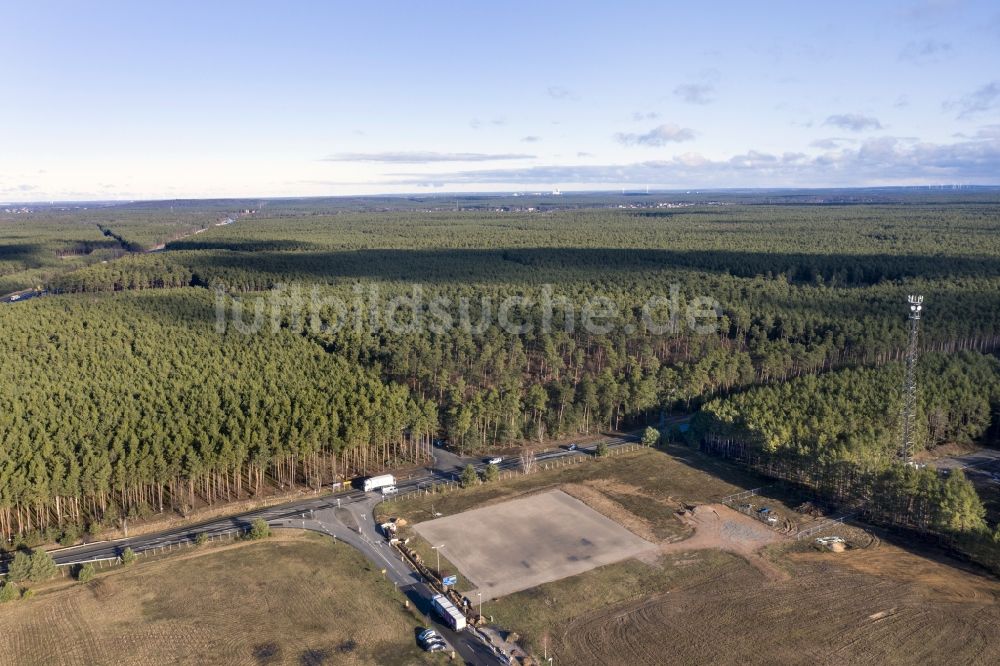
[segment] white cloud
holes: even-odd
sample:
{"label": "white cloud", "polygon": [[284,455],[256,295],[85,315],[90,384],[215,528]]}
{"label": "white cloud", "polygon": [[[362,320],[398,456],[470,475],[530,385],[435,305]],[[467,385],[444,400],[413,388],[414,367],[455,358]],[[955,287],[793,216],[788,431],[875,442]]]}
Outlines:
{"label": "white cloud", "polygon": [[900,59],[909,61],[919,64],[927,64],[940,61],[953,54],[953,48],[951,44],[947,42],[938,41],[933,39],[924,39],[909,42],[905,45],[900,54]]}
{"label": "white cloud", "polygon": [[875,130],[882,129],[882,126],[878,119],[870,116],[866,116],[859,114],[836,114],[828,117],[823,125],[841,127],[839,128],[858,132],[868,130]]}
{"label": "white cloud", "polygon": [[667,145],[668,143],[688,141],[693,139],[695,135],[693,130],[671,123],[661,125],[643,133],[616,133],[615,139],[624,145],[636,145],[656,147]]}
{"label": "white cloud", "polygon": [[637,122],[644,121],[648,121],[655,120],[659,118],[659,113],[650,111],[651,112],[641,112],[637,111],[632,113],[632,120]]}
{"label": "white cloud", "polygon": [[571,90],[565,87],[557,85],[547,87],[547,94],[554,99],[563,100],[577,100],[578,96]]}
{"label": "white cloud", "polygon": [[946,109],[959,109],[958,118],[964,118],[995,109],[1000,105],[1000,81],[995,80],[984,85],[956,101],[949,101],[944,104]]}
{"label": "white cloud", "polygon": [[674,95],[680,98],[685,102],[690,104],[705,105],[713,101],[714,86],[707,84],[684,84],[677,86],[674,90]]}
{"label": "white cloud", "polygon": [[536,155],[513,153],[492,154],[482,153],[451,153],[427,151],[398,152],[362,153],[343,153],[327,156],[321,161],[338,162],[368,162],[391,163],[412,163],[417,164],[443,162],[471,162],[505,160],[530,159]]}
{"label": "white cloud", "polygon": [[809,146],[827,150],[833,150],[838,148],[846,143],[853,143],[854,139],[838,137],[829,137],[831,138],[818,139],[811,142]]}
{"label": "white cloud", "polygon": [[553,165],[520,168],[473,170],[439,174],[394,174],[396,185],[413,184],[431,179],[453,185],[483,184],[537,184],[558,183],[601,184],[658,183],[665,187],[716,187],[853,186],[958,183],[1000,184],[1000,139],[989,130],[981,138],[948,144],[937,144],[896,137],[885,137],[866,140],[858,146],[812,156],[801,153],[773,154],[754,150],[724,159],[710,159],[696,153],[688,153],[668,159],[621,164],[561,166]]}

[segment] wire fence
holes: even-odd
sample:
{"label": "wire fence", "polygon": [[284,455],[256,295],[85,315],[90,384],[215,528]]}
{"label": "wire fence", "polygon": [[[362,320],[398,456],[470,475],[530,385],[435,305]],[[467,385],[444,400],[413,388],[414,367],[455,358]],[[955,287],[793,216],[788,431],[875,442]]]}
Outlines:
{"label": "wire fence", "polygon": [[[546,471],[573,466],[603,458],[619,456],[642,449],[649,448],[641,444],[631,443],[623,443],[608,448],[606,455],[598,457],[594,455],[561,455],[551,459],[547,459],[531,462],[529,470],[522,467],[503,469],[499,471],[498,480],[507,480],[541,471]],[[461,480],[431,480],[410,490],[402,491],[385,497],[383,501],[389,503],[436,494],[442,494],[458,489],[462,487]]]}
{"label": "wire fence", "polygon": [[720,503],[727,505],[730,505],[743,500],[749,499],[760,494],[764,490],[771,486],[765,486],[744,491],[730,495],[721,499]]}
{"label": "wire fence", "polygon": [[[128,548],[132,550],[137,560],[144,559],[192,547],[199,545],[196,539],[185,536],[174,541],[146,546],[138,545],[133,546],[123,545],[118,555],[107,557],[98,557],[84,558],[68,562],[57,563],[63,578],[71,574],[73,568],[87,564],[92,564],[99,569],[110,568],[122,564],[124,551]],[[235,541],[249,533],[250,529],[241,527],[221,532],[205,533],[207,542]]]}
{"label": "wire fence", "polygon": [[822,522],[800,530],[795,535],[796,539],[800,539],[807,538],[824,530],[842,524],[847,520],[855,516],[855,513],[844,514],[844,515],[826,520]]}

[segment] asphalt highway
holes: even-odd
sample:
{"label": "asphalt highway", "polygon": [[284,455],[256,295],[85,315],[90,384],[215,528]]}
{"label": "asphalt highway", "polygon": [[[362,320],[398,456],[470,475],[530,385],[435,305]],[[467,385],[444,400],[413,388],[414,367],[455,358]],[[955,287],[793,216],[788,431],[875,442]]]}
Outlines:
{"label": "asphalt highway", "polygon": [[[475,629],[456,632],[439,623],[431,608],[431,599],[435,592],[400,556],[379,533],[372,516],[375,506],[384,499],[378,491],[367,493],[359,489],[351,490],[296,501],[163,531],[114,540],[96,542],[50,551],[56,562],[63,565],[117,559],[127,547],[139,553],[192,544],[201,533],[211,538],[220,538],[247,530],[254,519],[265,519],[271,527],[306,529],[326,534],[356,548],[385,573],[447,640],[467,664],[508,664]],[[480,472],[487,466],[481,458],[461,457],[444,449],[435,449],[435,463],[422,473],[397,481],[398,494],[404,494],[446,482],[455,482],[464,467],[470,463]],[[596,445],[571,450],[565,447],[536,454],[536,465],[573,456],[592,456],[596,454]],[[610,449],[635,442],[637,437],[619,437],[605,440]],[[502,460],[498,467],[502,470],[517,470],[521,464],[518,458]]]}

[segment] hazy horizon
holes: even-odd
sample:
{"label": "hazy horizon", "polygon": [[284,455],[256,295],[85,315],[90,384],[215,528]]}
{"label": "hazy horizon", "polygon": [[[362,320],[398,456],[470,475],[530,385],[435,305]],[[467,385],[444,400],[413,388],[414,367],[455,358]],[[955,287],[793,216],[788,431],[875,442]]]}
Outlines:
{"label": "hazy horizon", "polygon": [[0,8],[11,60],[2,77],[12,102],[0,108],[0,202],[337,196],[553,190],[811,188],[1000,184],[1000,9],[985,1],[927,0],[809,7],[783,2],[766,10],[739,3],[719,3],[715,10],[634,3],[620,6],[516,3],[493,7],[449,2],[418,8],[399,2],[367,7],[318,3],[279,8],[263,3],[176,3],[162,5],[43,3]]}

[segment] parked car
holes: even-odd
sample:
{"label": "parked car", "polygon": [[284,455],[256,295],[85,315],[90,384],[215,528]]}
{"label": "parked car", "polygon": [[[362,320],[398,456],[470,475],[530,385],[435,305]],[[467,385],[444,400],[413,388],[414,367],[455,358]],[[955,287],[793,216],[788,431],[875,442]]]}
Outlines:
{"label": "parked car", "polygon": [[441,640],[440,634],[433,629],[430,628],[425,630],[418,635],[418,639],[421,643],[437,638],[435,639]]}
{"label": "parked car", "polygon": [[395,494],[399,491],[395,485],[391,485],[393,486],[388,486],[382,487],[381,492],[383,496],[392,495],[390,494]]}
{"label": "parked car", "polygon": [[418,634],[418,641],[425,651],[432,652],[443,651],[447,649],[447,644],[439,633],[432,629],[428,629]]}

